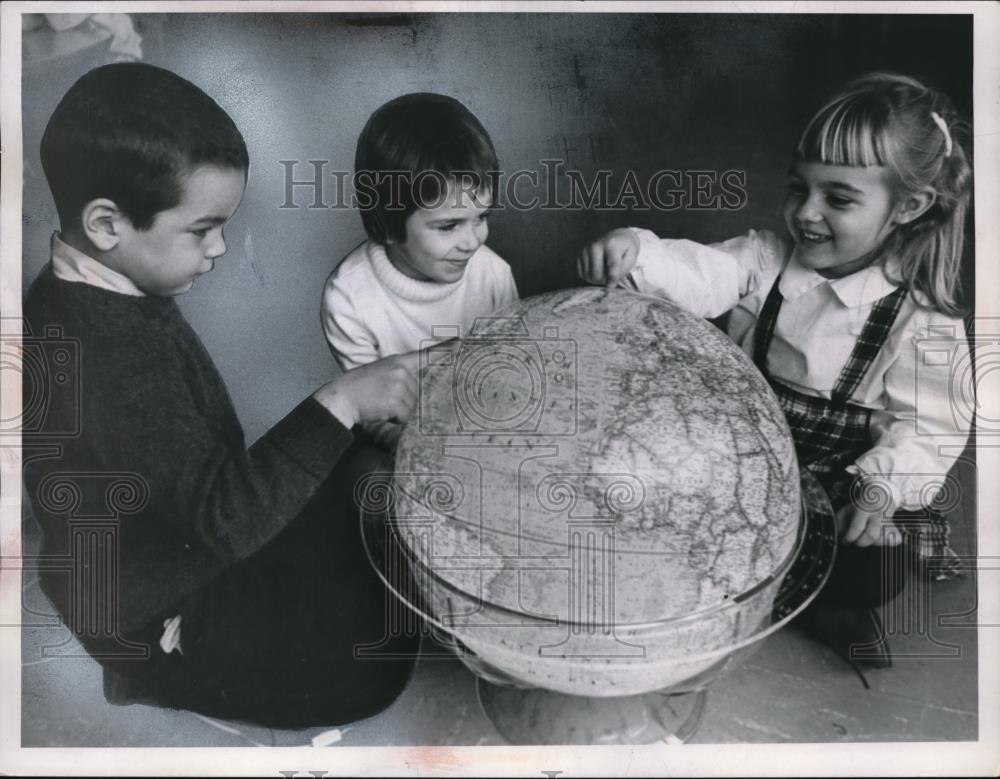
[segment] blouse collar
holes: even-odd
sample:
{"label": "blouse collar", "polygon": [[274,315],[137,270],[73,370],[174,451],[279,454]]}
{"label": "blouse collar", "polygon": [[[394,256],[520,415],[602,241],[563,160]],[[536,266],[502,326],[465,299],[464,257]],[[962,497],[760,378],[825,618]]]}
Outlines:
{"label": "blouse collar", "polygon": [[896,257],[888,257],[883,264],[879,262],[836,280],[826,278],[815,271],[800,264],[793,256],[789,261],[784,271],[778,288],[784,299],[794,299],[822,284],[827,285],[835,294],[844,306],[853,308],[877,301],[896,290],[900,285],[891,279],[898,275],[899,263]]}

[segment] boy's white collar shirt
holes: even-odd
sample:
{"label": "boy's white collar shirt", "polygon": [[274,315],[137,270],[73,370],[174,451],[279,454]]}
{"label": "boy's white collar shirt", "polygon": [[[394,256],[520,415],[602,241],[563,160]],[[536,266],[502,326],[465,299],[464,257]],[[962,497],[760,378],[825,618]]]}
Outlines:
{"label": "boy's white collar shirt", "polygon": [[131,280],[64,242],[57,232],[52,235],[51,250],[52,267],[54,275],[61,280],[73,283],[82,283],[121,294],[138,297],[145,297],[145,293],[138,289]]}
{"label": "boy's white collar shirt", "polygon": [[[767,360],[768,370],[775,379],[806,395],[829,399],[842,369],[847,362],[875,302],[897,289],[898,261],[889,261],[884,269],[874,265],[839,279],[828,279],[788,258],[790,244],[769,231],[754,231],[717,244],[706,245],[687,240],[660,239],[649,230],[634,230],[641,246],[637,261],[623,286],[665,298],[700,317],[713,318],[728,312],[727,333],[752,358],[758,313],[780,272],[779,290],[783,299]],[[872,449],[858,458],[850,470],[887,480],[902,508],[918,510],[924,502],[919,492],[929,484],[940,484],[966,443],[970,422],[950,400],[956,383],[955,374],[969,361],[963,321],[917,304],[908,295],[884,344],[850,400],[871,410]],[[922,359],[927,350],[943,356],[936,359]]]}

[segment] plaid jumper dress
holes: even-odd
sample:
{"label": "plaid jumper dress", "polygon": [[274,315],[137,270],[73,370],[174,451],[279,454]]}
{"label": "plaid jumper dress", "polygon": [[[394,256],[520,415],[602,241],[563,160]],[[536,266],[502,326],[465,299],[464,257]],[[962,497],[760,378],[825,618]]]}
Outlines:
{"label": "plaid jumper dress", "polygon": [[[754,335],[754,361],[778,397],[792,432],[800,464],[814,474],[827,491],[836,512],[849,503],[853,476],[845,469],[871,447],[870,422],[871,410],[849,401],[883,345],[897,317],[907,292],[902,286],[876,302],[849,357],[836,382],[829,400],[802,394],[773,378],[767,370],[766,359],[783,299],[779,290],[781,274],[779,274],[762,306]],[[917,512],[900,510],[894,516],[906,535],[915,535],[919,556],[945,561],[948,550],[948,521],[939,513],[927,507]]]}

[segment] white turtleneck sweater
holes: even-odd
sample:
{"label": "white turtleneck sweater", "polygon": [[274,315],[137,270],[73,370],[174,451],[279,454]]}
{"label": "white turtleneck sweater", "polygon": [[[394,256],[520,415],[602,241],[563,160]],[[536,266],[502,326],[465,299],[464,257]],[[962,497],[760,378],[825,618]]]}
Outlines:
{"label": "white turtleneck sweater", "polygon": [[508,263],[483,244],[471,258],[462,279],[452,284],[414,280],[395,268],[386,255],[385,247],[368,240],[350,253],[328,278],[323,292],[322,319],[325,333],[334,355],[343,369],[348,370],[384,357],[426,347],[430,342],[468,335],[476,318],[487,317],[519,298]]}

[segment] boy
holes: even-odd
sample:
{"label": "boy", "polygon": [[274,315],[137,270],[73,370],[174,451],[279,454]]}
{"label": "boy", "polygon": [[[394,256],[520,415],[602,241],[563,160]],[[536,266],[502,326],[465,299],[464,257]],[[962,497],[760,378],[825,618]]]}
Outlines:
{"label": "boy", "polygon": [[[393,701],[408,680],[417,644],[414,637],[390,637],[383,651],[407,659],[355,658],[355,646],[383,641],[386,595],[364,551],[343,470],[353,453],[352,426],[406,420],[415,406],[415,355],[402,355],[346,373],[313,393],[248,449],[220,375],[172,298],[187,292],[226,250],[222,229],[241,203],[249,165],[245,141],[229,116],[199,88],[172,73],[144,63],[105,65],[86,74],[65,95],[50,120],[40,144],[43,167],[59,213],[61,232],[53,237],[52,260],[32,285],[24,305],[26,324],[34,336],[58,326],[62,338],[78,343],[80,399],[53,392],[41,435],[58,445],[56,456],[29,457],[33,437],[25,434],[25,486],[43,533],[43,557],[72,556],[75,518],[115,515],[111,534],[73,574],[74,586],[56,571],[42,571],[41,586],[87,649],[105,668],[105,688],[123,699],[150,698],[158,703],[280,727],[336,724],[372,715]],[[108,590],[78,585],[89,577],[108,575]],[[109,485],[117,478],[133,487],[126,500]],[[94,559],[111,559],[109,572],[95,570]]]}
{"label": "boy", "polygon": [[[458,99],[434,93],[413,93],[397,97],[378,108],[368,120],[357,142],[355,182],[363,202],[361,218],[369,239],[351,252],[328,278],[323,294],[322,322],[332,352],[343,369],[350,369],[389,355],[413,351],[437,336],[434,329],[447,327],[450,334],[467,336],[476,318],[489,316],[519,298],[509,265],[485,245],[493,194],[491,186],[498,164],[492,141],[480,122]],[[384,447],[391,448],[400,433],[400,425],[385,424],[370,430]]]}

